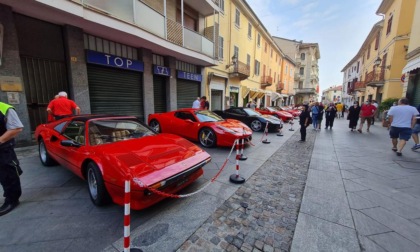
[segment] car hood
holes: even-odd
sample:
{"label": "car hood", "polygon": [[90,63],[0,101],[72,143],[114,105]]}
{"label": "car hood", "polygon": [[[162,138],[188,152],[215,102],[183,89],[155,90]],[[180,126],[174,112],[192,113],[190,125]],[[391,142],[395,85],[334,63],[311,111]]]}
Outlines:
{"label": "car hood", "polygon": [[284,111],[277,111],[277,112],[280,116],[293,118],[293,115],[291,113]]}
{"label": "car hood", "polygon": [[252,134],[252,132],[250,128],[248,126],[241,122],[237,120],[233,119],[226,119],[226,120],[215,122],[216,125],[225,127],[234,131],[242,134],[245,130],[245,134]]}
{"label": "car hood", "polygon": [[273,124],[280,124],[280,120],[274,116],[270,115],[261,115],[261,117],[262,117],[266,120]]}
{"label": "car hood", "polygon": [[116,166],[122,167],[121,172],[127,174],[119,174],[122,176],[136,178],[140,179],[145,185],[151,185],[155,183],[187,170],[198,165],[203,165],[210,161],[210,155],[202,149],[185,139],[174,135],[161,133],[157,135],[144,137],[139,139],[132,139],[99,146],[102,150],[110,159],[114,160]]}

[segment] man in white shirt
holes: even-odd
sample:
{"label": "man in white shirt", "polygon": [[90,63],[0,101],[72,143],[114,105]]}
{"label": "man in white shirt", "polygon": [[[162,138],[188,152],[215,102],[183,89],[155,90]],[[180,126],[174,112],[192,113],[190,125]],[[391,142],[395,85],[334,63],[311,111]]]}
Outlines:
{"label": "man in white shirt", "polygon": [[193,108],[198,108],[196,109],[200,108],[200,97],[196,97],[198,98],[193,102],[192,107]]}
{"label": "man in white shirt", "polygon": [[[388,113],[389,118],[389,122],[391,126],[389,134],[392,140],[393,147],[392,150],[396,152],[397,156],[402,156],[402,150],[407,142],[410,138],[412,134],[412,130],[416,123],[416,117],[419,113],[415,107],[408,105],[409,103],[407,98],[401,98],[398,103],[398,106],[391,107]],[[398,142],[398,137],[400,141]]]}

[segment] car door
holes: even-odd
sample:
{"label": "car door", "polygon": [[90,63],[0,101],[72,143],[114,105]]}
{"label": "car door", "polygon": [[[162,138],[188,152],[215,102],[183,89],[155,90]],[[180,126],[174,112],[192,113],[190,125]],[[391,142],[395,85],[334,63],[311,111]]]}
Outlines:
{"label": "car door", "polygon": [[245,111],[239,108],[232,108],[234,109],[230,109],[225,113],[227,114],[227,118],[235,119],[245,123],[248,124],[248,116]]}
{"label": "car door", "polygon": [[174,117],[172,127],[172,132],[177,135],[181,136],[188,139],[197,140],[197,133],[198,135],[197,128],[197,124],[198,124],[197,120],[193,114],[189,111],[179,111],[174,114]]}

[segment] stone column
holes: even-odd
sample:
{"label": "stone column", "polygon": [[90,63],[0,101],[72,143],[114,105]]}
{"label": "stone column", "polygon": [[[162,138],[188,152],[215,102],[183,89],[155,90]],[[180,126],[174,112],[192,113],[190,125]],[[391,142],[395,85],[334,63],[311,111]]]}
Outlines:
{"label": "stone column", "polygon": [[71,93],[70,97],[78,104],[81,109],[81,114],[90,114],[91,112],[89,90],[87,70],[85,55],[84,44],[83,30],[80,28],[68,25],[64,26],[64,41],[66,49],[67,66],[69,79],[69,86]]}
{"label": "stone column", "polygon": [[167,93],[166,98],[167,96],[167,101],[168,111],[176,110],[177,108],[177,80],[176,75],[177,77],[176,68],[176,58],[172,57],[168,57],[166,58],[167,62],[167,66],[171,69],[171,75],[167,82]]}
{"label": "stone column", "polygon": [[143,82],[143,92],[144,114],[144,120],[147,124],[147,119],[149,114],[153,114],[154,112],[154,104],[153,81],[153,75],[152,68],[153,62],[152,51],[144,48],[143,48],[138,51],[140,52],[139,59],[143,61],[144,65]]}
{"label": "stone column", "polygon": [[[24,130],[19,135],[16,140],[18,146],[29,145],[32,143],[32,139],[30,123],[27,106],[25,93],[22,72],[17,32],[14,20],[12,9],[8,6],[0,4],[0,23],[3,27],[3,41],[2,56],[0,68],[0,77],[14,77],[19,79],[23,90],[23,92],[18,91],[20,104],[11,104],[16,110],[24,126]],[[0,91],[0,101],[7,103],[8,102],[7,95],[7,91]]]}

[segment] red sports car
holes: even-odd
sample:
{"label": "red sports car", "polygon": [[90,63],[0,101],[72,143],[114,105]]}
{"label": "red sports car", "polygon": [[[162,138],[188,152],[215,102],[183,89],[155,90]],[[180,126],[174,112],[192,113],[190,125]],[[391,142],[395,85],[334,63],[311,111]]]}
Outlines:
{"label": "red sports car", "polygon": [[294,108],[283,106],[285,107],[276,106],[272,107],[274,108],[281,111],[285,111],[291,114],[295,117],[299,117],[300,113],[301,115],[301,110],[298,108]]}
{"label": "red sports car", "polygon": [[211,111],[194,109],[182,109],[164,113],[149,114],[148,123],[156,132],[162,132],[175,134],[193,141],[198,141],[203,147],[226,146],[231,146],[236,139],[245,139],[245,141],[251,140],[252,132],[250,128],[242,122],[232,119],[224,119]]}
{"label": "red sports car", "polygon": [[[168,193],[175,193],[190,184],[203,174],[202,167],[211,160],[210,155],[197,146],[185,139],[171,134],[157,134],[146,125],[135,117],[125,116],[82,115],[62,119],[48,124],[39,125],[36,129],[35,136],[39,144],[39,156],[42,163],[47,166],[57,163],[67,168],[81,178],[87,180],[90,197],[95,205],[101,205],[108,203],[110,199],[117,204],[124,205],[124,185],[127,178],[142,182],[145,186]],[[137,210],[150,206],[165,198],[133,182],[131,182],[131,208]]]}
{"label": "red sports car", "polygon": [[278,110],[274,107],[265,107],[267,108],[255,109],[262,114],[266,114],[274,116],[278,118],[282,119],[283,122],[289,122],[289,121],[294,119],[294,116],[291,114],[285,111]]}

